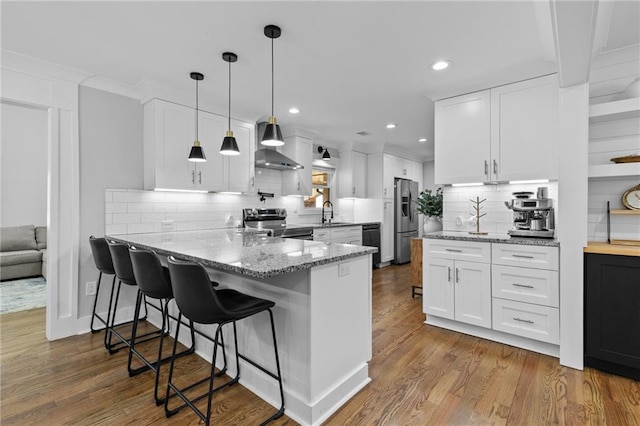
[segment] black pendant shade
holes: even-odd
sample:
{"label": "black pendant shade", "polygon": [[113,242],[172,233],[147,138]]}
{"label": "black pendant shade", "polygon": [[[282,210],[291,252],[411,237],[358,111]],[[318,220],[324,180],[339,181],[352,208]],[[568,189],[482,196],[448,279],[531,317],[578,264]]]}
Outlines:
{"label": "black pendant shade", "polygon": [[196,81],[196,137],[188,158],[188,161],[195,162],[206,162],[206,157],[202,148],[199,141],[198,134],[198,115],[199,111],[198,106],[198,82],[204,80],[204,75],[197,72],[193,72],[189,74],[191,78]]}
{"label": "black pendant shade", "polygon": [[327,160],[329,160],[331,157],[329,151],[328,153],[328,149],[325,149],[323,155],[322,154],[322,159]]}
{"label": "black pendant shade", "polygon": [[281,36],[281,30],[278,26],[272,25],[267,25],[264,29],[264,33],[267,38],[271,39],[271,90],[271,115],[268,120],[268,123],[261,141],[261,145],[272,146],[280,146],[284,145],[284,140],[282,136],[282,133],[274,115],[274,59],[273,40]]}
{"label": "black pendant shade", "polygon": [[203,150],[198,141],[195,141],[195,142],[191,149],[188,160],[192,162],[206,162],[206,157]]}
{"label": "black pendant shade", "polygon": [[227,155],[231,156],[240,154],[239,148],[236,140],[231,129],[231,63],[236,62],[238,58],[237,55],[231,52],[225,52],[221,55],[224,61],[228,62],[229,66],[229,92],[228,103],[229,107],[228,112],[228,129],[224,138],[219,152],[223,155]]}

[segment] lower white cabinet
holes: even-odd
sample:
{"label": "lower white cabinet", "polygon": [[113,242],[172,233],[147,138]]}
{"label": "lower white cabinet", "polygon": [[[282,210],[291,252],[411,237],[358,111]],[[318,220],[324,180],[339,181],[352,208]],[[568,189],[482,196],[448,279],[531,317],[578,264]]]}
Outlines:
{"label": "lower white cabinet", "polygon": [[313,241],[319,241],[358,245],[362,245],[362,226],[358,225],[353,226],[341,226],[331,227],[315,228],[313,231]]}
{"label": "lower white cabinet", "polygon": [[[559,298],[558,247],[434,239],[423,239],[423,309],[427,316],[427,322],[455,330],[550,354],[556,354],[551,345],[559,345]],[[470,328],[467,324],[483,328]]]}
{"label": "lower white cabinet", "polygon": [[[433,257],[433,248],[429,246],[432,240],[425,240],[425,249],[423,249],[423,281],[424,293],[423,302],[424,312],[428,315],[432,315],[482,327],[490,328],[492,323],[491,310],[491,263],[474,262],[453,259],[444,255],[437,257]],[[462,250],[457,244],[452,244],[450,248],[454,257],[462,254]],[[474,243],[484,245],[485,250],[490,250],[490,243]]]}

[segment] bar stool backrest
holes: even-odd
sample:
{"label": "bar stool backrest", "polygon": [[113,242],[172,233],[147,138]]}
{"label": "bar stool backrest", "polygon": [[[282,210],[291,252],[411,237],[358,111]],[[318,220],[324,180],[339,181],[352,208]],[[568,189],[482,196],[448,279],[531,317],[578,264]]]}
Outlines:
{"label": "bar stool backrest", "polygon": [[220,303],[209,277],[204,267],[198,263],[187,261],[178,260],[170,256],[167,260],[171,278],[171,284],[175,300],[182,314],[192,321],[202,324],[210,324],[223,322],[233,317]]}
{"label": "bar stool backrest", "polygon": [[111,275],[115,275],[114,265],[113,264],[111,254],[109,250],[107,242],[105,238],[99,237],[90,236],[89,239],[91,249],[95,265],[98,270],[103,273]]}
{"label": "bar stool backrest", "polygon": [[129,249],[129,253],[136,283],[143,294],[156,299],[169,299],[173,297],[169,274],[168,270],[162,267],[159,259],[156,254],[148,250],[136,249],[132,247]]}
{"label": "bar stool backrest", "polygon": [[113,262],[114,267],[117,278],[125,284],[134,286],[137,285],[133,271],[128,248],[126,244],[120,243],[113,241],[107,241]]}

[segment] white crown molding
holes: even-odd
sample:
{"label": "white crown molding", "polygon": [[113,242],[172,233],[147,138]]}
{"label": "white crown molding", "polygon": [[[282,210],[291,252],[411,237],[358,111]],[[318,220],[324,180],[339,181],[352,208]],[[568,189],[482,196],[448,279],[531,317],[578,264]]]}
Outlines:
{"label": "white crown molding", "polygon": [[123,96],[141,101],[146,95],[145,88],[139,83],[134,86],[95,75],[88,78],[81,83],[81,86],[95,89]]}
{"label": "white crown molding", "polygon": [[2,68],[18,72],[26,73],[40,77],[52,78],[67,81],[74,83],[79,84],[84,80],[93,76],[92,74],[81,71],[43,60],[8,50],[1,50],[2,59],[1,57]]}

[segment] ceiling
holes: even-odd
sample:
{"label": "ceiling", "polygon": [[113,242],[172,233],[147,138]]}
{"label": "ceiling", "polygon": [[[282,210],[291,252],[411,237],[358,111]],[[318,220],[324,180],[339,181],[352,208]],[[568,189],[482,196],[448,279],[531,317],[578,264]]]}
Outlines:
{"label": "ceiling", "polygon": [[[280,124],[301,127],[316,132],[315,141],[336,148],[350,144],[393,147],[423,160],[433,158],[433,100],[557,71],[549,4],[545,1],[522,1],[302,2],[215,2],[2,2],[2,49],[59,64],[136,88],[145,82],[167,87],[193,97],[194,85],[188,73],[199,70],[206,76],[200,87],[200,103],[226,115],[228,66],[221,58],[222,51],[234,51],[240,59],[233,66],[232,116],[254,122],[270,115],[270,40],[263,35],[263,26],[274,23],[282,28],[282,36],[275,40],[275,114]],[[639,44],[639,1],[616,1],[606,15],[608,25],[600,25],[600,49]],[[429,66],[441,57],[452,61],[451,68],[436,73]],[[287,112],[293,105],[301,110],[296,116]],[[386,123],[396,123],[398,128],[387,130]],[[419,143],[418,138],[427,138],[429,142]],[[369,136],[357,135],[364,130]]]}

